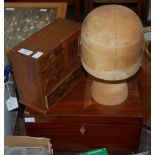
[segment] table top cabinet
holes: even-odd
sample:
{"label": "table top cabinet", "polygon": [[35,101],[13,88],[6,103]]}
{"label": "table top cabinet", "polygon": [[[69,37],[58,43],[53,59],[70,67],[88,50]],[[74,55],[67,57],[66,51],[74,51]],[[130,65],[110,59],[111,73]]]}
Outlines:
{"label": "table top cabinet", "polygon": [[67,79],[75,78],[74,73],[79,76],[78,68],[80,67],[79,44],[80,33],[81,25],[75,22],[63,19],[57,19],[55,22],[48,25],[19,44],[15,47],[9,50],[8,56],[12,66],[14,75],[17,85],[19,96],[19,102],[25,105],[30,107],[38,112],[42,113],[46,113],[46,112],[55,101],[63,95],[64,95],[68,88],[76,80],[72,80],[72,82],[68,83],[65,88],[62,88],[67,81]]}

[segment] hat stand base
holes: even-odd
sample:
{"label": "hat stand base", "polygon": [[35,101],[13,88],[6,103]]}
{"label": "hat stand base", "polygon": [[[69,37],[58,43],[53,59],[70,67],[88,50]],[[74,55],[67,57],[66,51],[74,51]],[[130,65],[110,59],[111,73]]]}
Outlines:
{"label": "hat stand base", "polygon": [[111,84],[107,83],[97,82],[99,81],[93,81],[92,86],[92,91],[91,89],[92,97],[97,103],[98,103],[102,105],[112,106],[117,105],[123,103],[126,99],[128,95],[128,87],[126,82],[120,83]]}

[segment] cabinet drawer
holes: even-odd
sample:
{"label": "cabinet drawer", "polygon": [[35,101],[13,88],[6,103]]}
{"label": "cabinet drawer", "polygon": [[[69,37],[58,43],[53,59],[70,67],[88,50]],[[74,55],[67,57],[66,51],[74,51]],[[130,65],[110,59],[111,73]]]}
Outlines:
{"label": "cabinet drawer", "polygon": [[51,62],[49,62],[49,64],[45,67],[40,70],[40,75],[42,79],[47,79],[49,77],[49,73],[51,72],[55,72],[56,70],[60,70],[58,69],[64,67],[64,62],[63,64],[64,58],[61,54],[55,61]]}
{"label": "cabinet drawer", "polygon": [[45,132],[42,133],[47,133],[46,131],[50,130],[51,130],[53,135],[67,135],[74,134],[78,136],[85,136],[85,137],[93,135],[96,136],[107,136],[111,137],[116,136],[120,136],[120,131],[122,135],[137,136],[134,134],[139,132],[139,127],[141,123],[141,119],[135,118],[111,118],[97,117],[93,116],[91,117],[87,116],[83,117],[73,116],[67,117],[69,116],[58,116],[60,117],[54,116],[49,116],[47,117],[36,117],[35,119],[35,123],[25,123],[27,124],[33,128],[34,130],[39,128],[40,129],[45,131]]}
{"label": "cabinet drawer", "polygon": [[[49,51],[38,60],[39,67],[41,71],[47,70],[47,68],[52,67],[52,65],[56,64],[61,61],[61,65],[65,67],[67,69],[71,64],[72,66],[72,62],[77,59],[77,56],[80,59],[78,55],[79,53],[79,37],[80,33],[81,32],[77,31],[69,37],[63,42],[59,42],[54,48]],[[56,67],[55,69],[57,69]]]}
{"label": "cabinet drawer", "polygon": [[59,83],[63,80],[76,68],[80,65],[80,56],[78,55],[79,51],[79,31],[77,31],[69,36],[64,42],[60,43],[53,49],[45,55],[41,57],[38,61],[39,66],[40,70],[40,78],[42,82],[43,92],[47,95],[45,96],[49,96],[54,88],[54,87],[59,85]]}
{"label": "cabinet drawer", "polygon": [[50,93],[52,89],[54,89],[55,86],[64,78],[65,72],[64,68],[62,67],[56,70],[53,70],[49,71],[48,75],[45,79],[44,78],[42,82],[43,84],[42,83],[43,90],[45,94],[49,94]]}
{"label": "cabinet drawer", "polygon": [[[40,132],[45,134],[48,137],[53,135],[54,136],[73,136],[71,135],[86,137],[93,137],[93,136],[97,137],[101,136],[103,137],[114,138],[118,138],[120,141],[120,131],[122,136],[123,134],[122,140],[126,140],[127,137],[136,137],[139,132],[139,128],[140,129],[138,125],[129,125],[125,124],[111,125],[110,126],[106,124],[84,124],[86,123],[80,124],[73,124],[65,123],[65,122],[61,124],[53,123],[37,123],[27,124],[31,129],[32,130],[33,128],[34,134],[39,134]],[[52,132],[49,132],[50,131]]]}
{"label": "cabinet drawer", "polygon": [[67,39],[64,44],[67,46],[67,56],[68,60],[72,61],[74,56],[78,54],[79,52],[79,34],[78,33],[74,35],[72,35],[69,39],[68,37],[68,41]]}
{"label": "cabinet drawer", "polygon": [[52,63],[53,64],[57,62],[58,60],[59,62],[60,56],[63,56],[64,58],[64,50],[62,46],[63,46],[62,43],[59,43],[59,45],[58,43],[56,47],[53,47],[55,48],[51,47],[52,48],[54,49],[52,49],[49,51],[38,60],[38,64],[41,71],[42,70],[46,69],[50,64],[50,67]]}
{"label": "cabinet drawer", "polygon": [[[57,84],[53,82],[53,87],[50,87],[50,85],[48,85],[47,90],[45,93],[46,93],[47,102],[49,107],[54,103],[59,100],[60,100],[62,96],[66,95],[66,93],[68,93],[71,89],[74,85],[75,86],[78,81],[78,80],[83,73],[82,74],[82,69],[81,67],[77,67],[79,68],[75,69],[75,71],[68,76],[63,82],[62,80],[62,82],[55,90],[54,84]],[[60,74],[63,74],[63,71],[60,70]],[[52,83],[51,84],[52,86]]]}
{"label": "cabinet drawer", "polygon": [[76,33],[71,35],[71,36],[66,39],[63,45],[65,52],[66,63],[66,67],[67,71],[71,70],[71,68],[73,68],[76,64],[76,63],[80,64],[78,63],[81,61],[77,62],[77,59],[80,60],[79,52],[79,48],[80,44],[79,43],[80,37],[80,33],[77,31]]}

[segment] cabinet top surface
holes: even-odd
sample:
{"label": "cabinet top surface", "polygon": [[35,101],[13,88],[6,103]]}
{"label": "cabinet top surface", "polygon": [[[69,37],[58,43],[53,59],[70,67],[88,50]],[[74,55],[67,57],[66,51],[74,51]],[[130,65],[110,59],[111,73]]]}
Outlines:
{"label": "cabinet top surface", "polygon": [[48,116],[96,116],[115,117],[143,117],[143,112],[141,103],[140,96],[136,80],[130,80],[130,82],[128,82],[128,97],[124,103],[114,106],[106,106],[100,105],[94,101],[91,97],[91,85],[92,81],[91,78],[86,77],[82,76],[77,85],[64,97],[57,103],[56,103],[48,110],[47,115]]}
{"label": "cabinet top surface", "polygon": [[58,19],[54,21],[56,22],[50,24],[43,28],[42,29],[19,44],[14,48],[14,51],[17,51],[23,48],[30,50],[34,52],[40,51],[44,53],[51,52],[52,48],[55,48],[58,44],[62,43],[65,39],[70,38],[68,37],[72,35],[76,32],[79,32],[80,34],[80,28],[81,28],[80,24],[73,21],[71,21],[63,19]]}

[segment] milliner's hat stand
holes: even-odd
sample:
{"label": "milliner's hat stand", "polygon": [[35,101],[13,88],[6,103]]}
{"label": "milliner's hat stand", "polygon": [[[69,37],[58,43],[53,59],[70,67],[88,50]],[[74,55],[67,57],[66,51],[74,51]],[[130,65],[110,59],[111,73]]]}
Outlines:
{"label": "milliner's hat stand", "polygon": [[105,80],[107,80],[103,82],[94,80],[92,86],[92,98],[99,103],[105,105],[116,105],[122,103],[127,98],[128,94],[128,89],[126,79],[130,77],[135,74],[138,70],[141,64],[142,51],[143,41],[143,28],[140,20],[136,14],[131,10],[125,7],[117,5],[108,5],[106,6],[102,6],[90,12],[83,22],[81,34],[81,61],[84,68],[87,72],[96,78]]}

